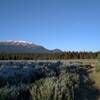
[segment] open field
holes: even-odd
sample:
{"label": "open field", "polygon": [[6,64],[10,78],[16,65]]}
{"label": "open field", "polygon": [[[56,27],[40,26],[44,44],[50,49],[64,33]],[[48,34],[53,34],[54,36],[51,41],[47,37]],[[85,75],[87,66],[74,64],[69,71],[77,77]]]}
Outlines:
{"label": "open field", "polygon": [[0,63],[0,100],[99,100],[100,96],[100,60],[98,59],[86,59],[82,60],[59,60],[61,61],[53,60],[15,60],[1,60]]}

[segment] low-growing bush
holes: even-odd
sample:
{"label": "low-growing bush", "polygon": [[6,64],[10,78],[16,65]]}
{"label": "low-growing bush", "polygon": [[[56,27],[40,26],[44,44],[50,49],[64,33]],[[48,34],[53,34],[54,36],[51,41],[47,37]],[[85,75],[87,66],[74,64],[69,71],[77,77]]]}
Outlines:
{"label": "low-growing bush", "polygon": [[[9,63],[1,63],[5,65],[4,66],[0,68],[0,100],[96,100],[97,96],[98,96],[97,93],[98,92],[94,85],[93,81],[89,78],[88,69],[86,65],[71,65],[73,64],[66,66],[68,65],[63,65],[62,63],[58,62],[52,62],[54,63],[48,62],[31,62],[27,63],[21,62],[20,63],[14,62],[14,66],[17,65],[15,66],[17,67],[13,67],[13,62]],[[5,66],[10,65],[12,66],[7,67]],[[21,68],[20,66],[21,63]]]}
{"label": "low-growing bush", "polygon": [[10,86],[12,87],[7,86],[0,88],[0,100],[31,100],[31,95],[28,88],[24,85],[23,84],[19,86]]}

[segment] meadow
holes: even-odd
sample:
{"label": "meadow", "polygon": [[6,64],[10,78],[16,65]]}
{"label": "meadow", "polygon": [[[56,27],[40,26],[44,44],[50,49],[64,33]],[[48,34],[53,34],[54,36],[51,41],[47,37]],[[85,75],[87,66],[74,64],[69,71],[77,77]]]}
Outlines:
{"label": "meadow", "polygon": [[0,100],[99,100],[100,96],[100,63],[99,59],[86,59],[82,60],[59,60],[61,61],[53,60],[18,60],[6,60],[0,61]]}

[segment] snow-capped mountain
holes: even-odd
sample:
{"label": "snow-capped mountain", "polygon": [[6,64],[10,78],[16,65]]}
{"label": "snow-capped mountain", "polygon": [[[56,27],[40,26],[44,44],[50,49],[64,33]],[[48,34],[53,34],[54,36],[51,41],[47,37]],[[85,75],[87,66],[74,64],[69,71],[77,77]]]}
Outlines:
{"label": "snow-capped mountain", "polygon": [[0,52],[4,53],[2,52],[6,53],[4,52],[9,53],[48,53],[51,51],[47,49],[42,46],[31,43],[33,42],[21,41],[15,41],[11,40],[7,40],[5,41],[0,41]]}
{"label": "snow-capped mountain", "polygon": [[58,53],[62,52],[62,51],[58,49],[50,50],[49,50],[44,47],[40,45],[33,44],[32,42],[22,41],[15,41],[11,40],[8,40],[4,41],[0,41],[0,53],[54,53],[58,52]]}

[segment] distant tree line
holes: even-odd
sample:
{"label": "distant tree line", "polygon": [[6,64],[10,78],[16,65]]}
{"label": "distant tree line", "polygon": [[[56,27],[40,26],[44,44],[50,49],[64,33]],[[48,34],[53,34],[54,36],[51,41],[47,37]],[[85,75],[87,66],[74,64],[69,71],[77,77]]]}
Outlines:
{"label": "distant tree line", "polygon": [[99,59],[100,57],[100,52],[65,52],[61,53],[0,53],[0,60],[59,60],[74,59]]}

